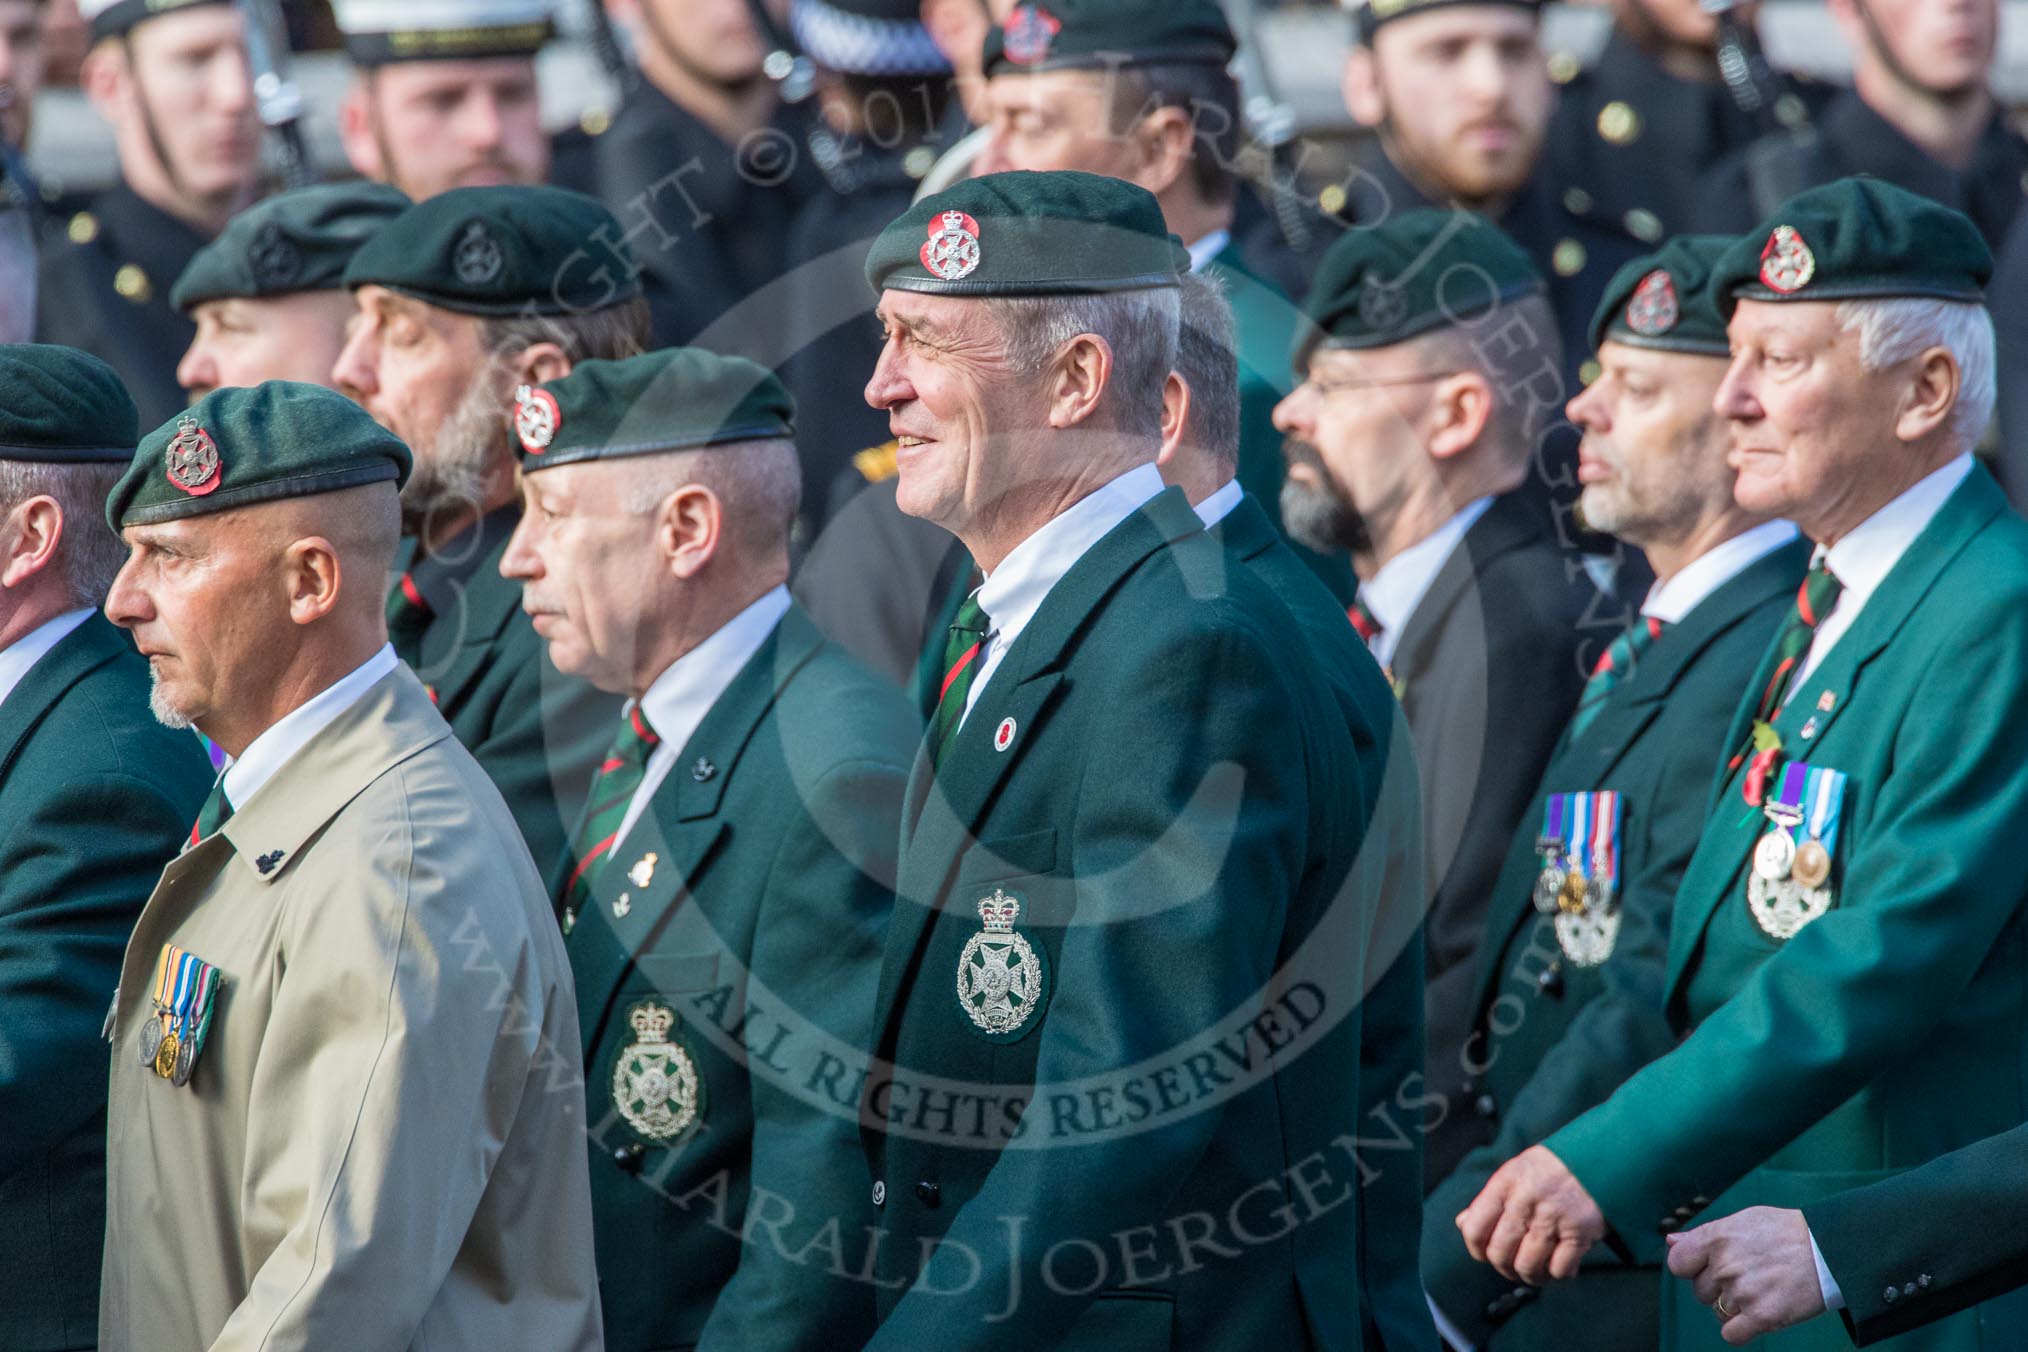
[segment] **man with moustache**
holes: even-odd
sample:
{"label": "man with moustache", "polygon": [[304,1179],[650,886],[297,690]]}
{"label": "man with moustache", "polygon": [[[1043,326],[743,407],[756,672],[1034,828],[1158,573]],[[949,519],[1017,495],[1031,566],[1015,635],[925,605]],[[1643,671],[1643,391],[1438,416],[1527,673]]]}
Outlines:
{"label": "man with moustache", "polygon": [[39,345],[0,346],[0,824],[0,1120],[0,1227],[8,1235],[13,1279],[0,1287],[0,1346],[12,1352],[49,1352],[94,1345],[105,1222],[106,1055],[99,1040],[106,992],[117,982],[121,950],[164,862],[174,854],[206,794],[211,774],[196,740],[150,719],[146,663],[97,610],[125,554],[101,515],[105,494],[121,473],[139,436],[132,403],[106,364],[73,349]]}
{"label": "man with moustache", "polygon": [[1426,206],[1458,206],[1481,214],[1520,244],[1545,279],[1566,354],[1574,364],[1588,346],[1588,324],[1608,279],[1641,249],[1618,225],[1573,213],[1543,158],[1554,93],[1538,38],[1538,0],[1362,0],[1355,9],[1356,39],[1348,54],[1342,83],[1345,101],[1356,122],[1377,132],[1380,155],[1327,193],[1354,225],[1382,224],[1404,211]]}
{"label": "man with moustache", "polygon": [[1472,1152],[1429,1197],[1423,1231],[1422,1280],[1460,1343],[1497,1350],[1645,1352],[1659,1339],[1658,1272],[1599,1253],[1574,1286],[1541,1290],[1507,1282],[1466,1254],[1454,1220],[1499,1165],[1604,1098],[1620,1081],[1675,1042],[1659,998],[1675,891],[1702,829],[1722,730],[1766,644],[1779,628],[1809,562],[1789,522],[1768,520],[1735,504],[1727,425],[1711,405],[1729,362],[1724,320],[1711,290],[1712,268],[1730,237],[1680,237],[1617,274],[1593,323],[1601,377],[1570,403],[1567,415],[1586,432],[1580,462],[1587,522],[1644,551],[1658,578],[1634,622],[1602,652],[1507,851],[1488,909],[1488,934],[1472,997],[1472,1045],[1498,1125],[1491,1143]]}
{"label": "man with moustache", "polygon": [[1492,1116],[1467,1039],[1484,917],[1500,864],[1583,682],[1580,623],[1607,624],[1574,550],[1560,544],[1546,510],[1523,486],[1541,424],[1551,411],[1532,392],[1557,388],[1560,354],[1543,281],[1519,246],[1474,214],[1423,209],[1344,235],[1329,251],[1304,308],[1309,323],[1297,363],[1307,377],[1275,411],[1290,460],[1283,519],[1311,547],[1350,555],[1361,581],[1352,619],[1398,691],[1420,762],[1427,887],[1426,1083],[1398,1086],[1396,1110],[1425,1127],[1426,1180],[1434,1185],[1491,1132]]}
{"label": "man with moustache", "polygon": [[903,701],[821,636],[785,590],[799,477],[787,391],[762,367],[694,349],[672,349],[615,362],[591,361],[523,393],[518,421],[528,507],[502,560],[559,669],[627,698],[609,753],[554,878],[576,979],[591,1103],[590,1144],[598,1263],[608,1348],[758,1351],[860,1346],[873,1328],[873,1289],[859,1277],[871,1210],[856,1147],[856,1097],[832,1081],[862,1062],[890,910],[901,799],[920,729]]}
{"label": "man with moustache", "polygon": [[549,187],[456,188],[409,207],[355,252],[343,278],[358,307],[330,379],[415,450],[416,470],[403,491],[403,529],[413,543],[386,601],[394,651],[415,670],[459,738],[498,785],[534,856],[546,867],[557,858],[608,737],[616,702],[550,666],[520,606],[520,587],[499,574],[499,561],[521,512],[511,423],[516,388],[566,374],[578,360],[632,356],[646,339],[646,312],[616,220],[589,197]]}
{"label": "man with moustache", "polygon": [[230,760],[136,922],[104,1028],[111,1047],[105,1245],[99,1347],[465,1349],[523,1346],[594,1352],[602,1345],[593,1265],[576,1010],[568,964],[537,873],[501,799],[388,646],[381,598],[399,533],[398,488],[411,463],[407,449],[350,401],[322,387],[274,382],[213,392],[143,439],[104,508],[131,551],[105,606],[151,662],[157,717],[202,731]]}
{"label": "man with moustache", "polygon": [[541,123],[535,55],[552,34],[553,0],[335,0],[332,9],[355,73],[339,109],[340,136],[349,166],[363,177],[392,185],[418,202],[454,187],[544,183],[550,176],[553,146]]}
{"label": "man with moustache", "polygon": [[132,393],[144,426],[159,422],[186,402],[175,377],[178,360],[194,336],[194,326],[170,302],[170,289],[197,251],[257,194],[259,183],[258,123],[239,9],[221,0],[185,0],[167,4],[145,0],[86,0],[80,7],[94,42],[80,73],[81,87],[113,129],[121,181],[67,221],[45,247],[37,287],[38,339],[81,348],[109,362]]}
{"label": "man with moustache", "polygon": [[[2018,713],[2028,689],[2028,532],[1970,452],[1993,406],[1992,332],[1980,295],[1992,264],[1978,229],[1963,215],[1876,180],[1855,179],[1803,193],[1719,258],[1713,289],[1731,300],[1730,364],[1715,405],[1731,422],[1736,501],[1750,512],[1790,517],[1816,545],[1811,570],[1732,720],[1704,831],[1677,891],[1662,998],[1678,1043],[1593,1108],[1503,1165],[1458,1221],[1471,1254],[1532,1285],[1570,1276],[1604,1236],[1651,1262],[1686,1221],[1760,1205],[1802,1208],[2018,1125],[2028,1114],[2023,1062],[2028,869],[2018,841],[2028,802],[2028,733]],[[1664,1288],[1664,1349],[1717,1348],[1745,1331],[1732,1288],[1750,1275],[1725,1267]],[[1971,1349],[2028,1319],[2028,1296],[2015,1292],[1883,1347]],[[1826,1321],[1787,1335],[1795,1350],[1847,1346],[1844,1330]]]}
{"label": "man with moustache", "polygon": [[398,190],[368,181],[306,187],[277,194],[235,216],[220,236],[198,252],[175,283],[170,302],[197,322],[197,333],[177,366],[177,381],[193,399],[222,386],[252,386],[272,378],[327,385],[355,305],[343,282],[345,268],[359,247],[410,204]]}

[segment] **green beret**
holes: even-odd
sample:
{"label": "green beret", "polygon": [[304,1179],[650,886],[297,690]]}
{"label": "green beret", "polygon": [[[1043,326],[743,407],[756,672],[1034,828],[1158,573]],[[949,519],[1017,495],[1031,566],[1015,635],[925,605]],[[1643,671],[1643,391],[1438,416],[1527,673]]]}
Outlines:
{"label": "green beret", "polygon": [[145,437],[107,501],[106,518],[115,531],[293,497],[314,495],[389,480],[398,488],[406,482],[412,465],[409,448],[348,398],[321,386],[273,380],[254,386],[216,389]]}
{"label": "green beret", "polygon": [[767,369],[743,358],[723,356],[695,348],[668,348],[620,360],[588,360],[577,363],[568,376],[516,390],[514,420],[524,473],[582,461],[702,448],[729,443],[788,437],[794,432],[794,404],[783,384]]}
{"label": "green beret", "polygon": [[1049,0],[1018,5],[985,39],[983,69],[990,75],[1016,70],[1033,71],[1185,63],[1227,65],[1237,49],[1236,37],[1222,9],[1214,0]]}
{"label": "green beret", "polygon": [[94,42],[128,33],[147,19],[209,4],[227,3],[227,0],[79,0],[78,8],[80,15],[88,24]]}
{"label": "green beret", "polygon": [[1500,305],[1546,293],[1546,283],[1522,248],[1480,216],[1466,211],[1420,208],[1396,213],[1380,224],[1346,230],[1323,257],[1303,308],[1307,323],[1299,330],[1294,357],[1299,366],[1318,343],[1330,348],[1364,349],[1388,346],[1458,323],[1474,323]]}
{"label": "green beret", "polygon": [[219,236],[196,253],[174,285],[170,303],[186,312],[199,303],[226,298],[256,298],[310,291],[343,289],[345,268],[363,243],[411,204],[405,194],[391,186],[364,181],[309,186],[271,196],[234,216]]}
{"label": "green beret", "polygon": [[866,277],[876,292],[886,289],[978,297],[1092,293],[1176,286],[1189,267],[1189,252],[1168,230],[1156,198],[1144,189],[1121,180],[1073,171],[1012,171],[963,180],[916,203],[877,236],[866,262]]}
{"label": "green beret", "polygon": [[1394,20],[1444,8],[1465,5],[1480,6],[1498,4],[1527,11],[1532,15],[1539,14],[1542,0],[1358,0],[1354,13],[1358,37],[1362,44],[1370,45],[1374,34],[1381,26]]}
{"label": "green beret", "polygon": [[1785,203],[1761,227],[1738,239],[1717,261],[1713,286],[1728,317],[1736,299],[1818,301],[1907,297],[1979,303],[1994,266],[1991,253],[1976,226],[1962,213],[1877,179],[1848,177],[1805,191]]}
{"label": "green beret", "polygon": [[66,346],[27,343],[0,345],[0,460],[54,463],[122,463],[131,459],[139,433],[136,407],[115,371],[98,357]]}
{"label": "green beret", "polygon": [[1724,357],[1730,352],[1725,319],[1713,287],[1713,268],[1720,256],[1736,242],[1728,235],[1674,236],[1656,252],[1630,261],[1613,276],[1592,319],[1591,338],[1595,349],[1608,340],[1649,349]]}
{"label": "green beret", "polygon": [[443,309],[484,316],[579,313],[620,303],[640,295],[638,276],[618,221],[605,206],[588,196],[553,186],[457,187],[410,206],[357,250],[344,275],[346,288],[379,285]]}

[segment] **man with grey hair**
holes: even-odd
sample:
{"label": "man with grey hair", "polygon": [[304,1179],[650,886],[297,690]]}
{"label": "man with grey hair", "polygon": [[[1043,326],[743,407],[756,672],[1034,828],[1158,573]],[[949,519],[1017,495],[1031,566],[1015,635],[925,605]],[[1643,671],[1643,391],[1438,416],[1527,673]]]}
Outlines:
{"label": "man with grey hair", "polygon": [[138,435],[134,405],[110,367],[81,351],[55,346],[0,346],[0,824],[0,1098],[0,1228],[11,1237],[17,1279],[0,1288],[0,1322],[8,1346],[34,1352],[94,1344],[105,1215],[106,1056],[99,1035],[106,994],[116,982],[125,941],[164,861],[173,856],[208,789],[210,769],[196,739],[151,720],[147,664],[97,610],[126,552],[101,516],[104,496],[123,469]]}
{"label": "man with grey hair", "polygon": [[[857,1102],[839,1077],[863,1071],[875,982],[890,912],[901,799],[919,728],[903,700],[822,636],[785,590],[800,480],[788,394],[763,367],[694,349],[671,349],[618,362],[592,361],[522,393],[517,417],[528,506],[501,560],[559,669],[629,699],[553,884],[577,981],[586,1068],[596,1244],[609,1345],[618,1348],[685,1346],[751,1352],[859,1344],[873,1331],[872,1289],[852,1277],[859,1255],[823,1257],[818,1242],[827,1225],[855,1242],[873,1220],[854,1155]],[[717,1188],[710,1222],[693,1203]]]}
{"label": "man with grey hair", "polygon": [[579,360],[637,354],[647,334],[647,312],[618,221],[603,206],[579,194],[542,186],[453,188],[405,209],[355,252],[344,275],[357,307],[331,381],[413,449],[416,468],[402,495],[404,533],[414,540],[387,599],[390,636],[398,656],[416,670],[458,736],[503,791],[537,862],[547,868],[564,848],[570,813],[581,802],[614,713],[614,702],[546,663],[539,639],[519,610],[520,590],[498,572],[499,558],[521,512],[510,413],[516,388],[565,374]]}
{"label": "man with grey hair", "polygon": [[869,1348],[1351,1347],[1360,1341],[1366,1312],[1345,1279],[1358,1260],[1360,1159],[1347,1129],[1361,1108],[1357,1002],[1367,957],[1368,889],[1380,887],[1387,847],[1365,850],[1360,804],[1381,792],[1356,741],[1377,742],[1289,637],[1292,620],[1252,570],[1234,567],[1157,469],[1186,252],[1173,241],[1153,194],[1120,180],[1073,172],[1010,173],[975,177],[917,204],[880,234],[866,262],[887,338],[866,392],[898,438],[899,506],[956,534],[986,575],[950,628],[938,701],[904,814],[897,902],[874,1013],[873,1069],[860,1100],[878,1229],[870,1270],[883,1321]]}
{"label": "man with grey hair", "polygon": [[[2028,798],[2028,532],[1970,450],[1991,411],[1992,334],[1981,297],[1992,259],[1969,218],[1875,179],[1845,179],[1800,195],[1718,259],[1713,288],[1730,301],[1730,366],[1714,404],[1731,422],[1736,501],[1751,512],[1790,517],[1816,548],[1789,620],[1751,679],[1722,747],[1723,766],[1704,831],[1677,890],[1663,1000],[1680,1042],[1594,1108],[1506,1163],[1458,1220],[1469,1250],[1505,1275],[1536,1283],[1573,1276],[1584,1253],[1606,1235],[1651,1256],[1692,1218],[1762,1206],[1783,1207],[1791,1260],[1750,1269],[1712,1258],[1715,1245],[1677,1241],[1661,1321],[1667,1350],[1745,1342],[1786,1294],[1815,1282],[1815,1304],[1863,1313],[1923,1300],[1931,1281],[1918,1272],[1887,1288],[1843,1289],[1871,1236],[1811,1232],[1811,1208],[1839,1191],[1924,1162],[2020,1124],[2028,1098],[2020,1052],[2028,1006],[2028,858],[2019,847]],[[1972,1346],[1986,1329],[2023,1327],[2028,1297],[2017,1291],[1933,1325],[1920,1346]],[[1788,1335],[1797,1350],[1849,1345],[1840,1326],[1824,1320]]]}

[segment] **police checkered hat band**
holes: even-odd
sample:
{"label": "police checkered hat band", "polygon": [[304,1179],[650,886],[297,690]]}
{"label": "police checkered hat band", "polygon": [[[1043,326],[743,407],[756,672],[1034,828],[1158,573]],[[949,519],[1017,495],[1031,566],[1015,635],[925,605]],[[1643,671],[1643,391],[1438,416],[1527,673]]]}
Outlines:
{"label": "police checkered hat band", "polygon": [[910,76],[947,74],[952,67],[921,22],[914,19],[888,19],[854,13],[822,0],[794,0],[789,14],[793,38],[809,58],[818,65],[841,74],[869,76]]}

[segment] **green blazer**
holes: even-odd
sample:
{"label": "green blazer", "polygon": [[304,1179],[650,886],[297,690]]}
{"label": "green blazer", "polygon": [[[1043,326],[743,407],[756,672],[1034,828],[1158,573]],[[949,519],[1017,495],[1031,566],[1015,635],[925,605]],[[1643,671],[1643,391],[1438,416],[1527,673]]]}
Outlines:
{"label": "green blazer", "polygon": [[[1739,774],[1725,778],[1677,895],[1663,996],[1682,1043],[1546,1141],[1597,1200],[1622,1243],[1655,1255],[1663,1235],[1705,1212],[1718,1216],[1753,1205],[1804,1207],[2028,1121],[2028,923],[2028,856],[2019,848],[2028,800],[2028,527],[2011,513],[1989,473],[1975,467],[1899,561],[1818,669],[1800,684],[1773,724],[1790,756],[1847,772],[1830,911],[1783,944],[1762,933],[1745,905],[1745,867],[1766,819],[1742,801]],[[2028,1296],[2014,1295],[1936,1325],[1897,1348],[1982,1348],[1980,1328],[2028,1328]],[[1680,1282],[1664,1290],[1665,1346],[1718,1348],[1717,1323]],[[1786,1335],[1780,1349],[1834,1347],[1845,1340],[1836,1324],[1823,1320]],[[1744,742],[1752,709],[1743,701],[1726,745]],[[1772,652],[1746,686],[1758,691],[1771,671]]]}
{"label": "green blazer", "polygon": [[92,1346],[97,1338],[99,1283],[105,1223],[106,1049],[99,1039],[107,999],[117,984],[127,938],[165,863],[176,855],[209,791],[213,775],[196,737],[163,727],[149,714],[149,669],[126,635],[95,613],[42,656],[0,705],[0,1011],[0,1233],[8,1236],[10,1279],[0,1285],[0,1350],[41,1352]]}
{"label": "green blazer", "polygon": [[1864,1346],[1928,1324],[2028,1283],[2028,1127],[2020,1127],[1940,1157],[1917,1169],[1824,1200],[1803,1208],[1810,1230],[1846,1302],[1842,1317],[1856,1344]]}
{"label": "green blazer", "polygon": [[539,868],[548,868],[562,853],[594,770],[610,743],[620,701],[556,670],[521,605],[522,585],[500,575],[500,563],[519,516],[519,504],[496,510],[434,554],[411,565],[410,572],[434,615],[416,643],[396,638],[396,653],[416,671],[454,732],[500,790]]}
{"label": "green blazer", "polygon": [[[1367,797],[1343,708],[1290,637],[1294,621],[1250,570],[1234,568],[1173,487],[1121,523],[1069,569],[1004,656],[935,774],[918,758],[904,815],[901,880],[875,1008],[875,1069],[862,1103],[880,1239],[872,1265],[884,1322],[869,1348],[1105,1349],[1357,1348],[1362,1331],[1353,1128],[1360,1102],[1353,974],[1364,973],[1365,900],[1334,906],[1340,886],[1383,887],[1385,861],[1411,855],[1411,841],[1362,841],[1359,815],[1344,808]],[[1042,978],[1012,1027],[979,1026],[959,972],[987,970],[983,921],[1007,904],[1000,963],[1018,937],[1021,971]],[[1292,1168],[1313,1179],[1314,1207],[1287,1184]]]}
{"label": "green blazer", "polygon": [[[597,1260],[608,1348],[621,1352],[694,1346],[747,1352],[857,1345],[873,1331],[872,1289],[844,1274],[856,1269],[871,1213],[857,1146],[856,1096],[890,906],[900,804],[919,729],[901,696],[824,639],[794,607],[713,705],[596,884],[593,898],[568,936],[584,1046]],[[698,1078],[698,1111],[680,1130],[627,1112],[642,1035],[633,1019],[643,1009],[674,1015],[670,1037]],[[852,1257],[827,1263],[819,1234],[826,1223],[839,1227]],[[739,1242],[747,1220],[776,1226],[772,1237]]]}
{"label": "green blazer", "polygon": [[[1291,365],[1301,311],[1280,289],[1248,268],[1237,245],[1230,242],[1204,266],[1203,274],[1220,282],[1233,309],[1238,352],[1240,405],[1238,479],[1279,534],[1282,530],[1279,495],[1285,475],[1281,433],[1273,426],[1273,410],[1293,387]],[[1346,606],[1357,589],[1347,557],[1322,555],[1290,540],[1289,549]]]}
{"label": "green blazer", "polygon": [[[1502,1349],[1653,1348],[1657,1335],[1659,1273],[1650,1266],[1629,1267],[1602,1250],[1579,1283],[1536,1290],[1506,1281],[1468,1255],[1454,1221],[1500,1165],[1602,1100],[1628,1075],[1676,1043],[1660,999],[1674,896],[1704,824],[1710,779],[1723,755],[1716,730],[1726,726],[1763,651],[1786,618],[1808,564],[1810,545],[1799,539],[1768,553],[1722,584],[1645,650],[1578,738],[1566,729],[1514,834],[1491,901],[1469,1045],[1483,1090],[1469,1110],[1496,1124],[1493,1142],[1472,1152],[1430,1196],[1423,1228],[1424,1283],[1447,1316],[1474,1342]],[[1581,968],[1563,959],[1552,922],[1534,909],[1532,893],[1541,864],[1536,848],[1548,794],[1602,790],[1621,793],[1620,931],[1611,958],[1596,968]]]}
{"label": "green blazer", "polygon": [[[1365,803],[1366,815],[1385,809],[1412,823],[1420,812],[1413,751],[1403,716],[1383,673],[1349,624],[1345,607],[1305,568],[1251,493],[1209,531],[1233,560],[1257,574],[1296,619],[1303,651],[1315,658],[1347,706],[1364,785],[1383,786],[1381,794]],[[1408,1130],[1368,1155],[1369,1171],[1359,1191],[1361,1310],[1366,1326],[1361,1346],[1369,1352],[1435,1351],[1437,1343],[1416,1261],[1420,1239],[1423,1165],[1420,1134]],[[1368,932],[1368,963],[1359,1017],[1360,1123],[1386,1120],[1397,1096],[1418,1086],[1423,1068],[1423,948],[1420,893],[1412,888],[1380,896]]]}

